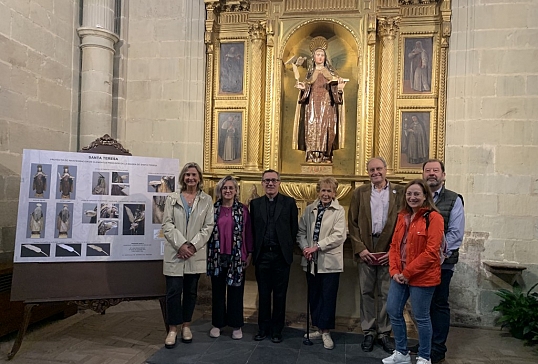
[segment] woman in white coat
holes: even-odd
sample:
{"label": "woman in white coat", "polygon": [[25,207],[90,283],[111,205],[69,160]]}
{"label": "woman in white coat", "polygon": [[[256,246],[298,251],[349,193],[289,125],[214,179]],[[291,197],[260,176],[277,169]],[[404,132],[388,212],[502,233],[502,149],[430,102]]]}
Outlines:
{"label": "woman in white coat", "polygon": [[181,337],[182,341],[186,343],[192,342],[192,333],[190,329],[190,324],[196,303],[198,282],[201,273],[206,273],[206,244],[213,230],[214,221],[212,197],[202,191],[203,183],[202,172],[198,164],[191,162],[184,166],[179,176],[180,192],[174,192],[166,198],[162,227],[165,238],[163,272],[166,279],[166,321],[169,326],[169,331],[165,340],[165,348],[171,348],[175,347],[178,331],[178,326],[182,324]]}
{"label": "woman in white coat", "polygon": [[[345,210],[336,199],[337,180],[332,177],[326,177],[319,180],[316,187],[319,197],[311,204],[307,206],[299,222],[298,243],[303,252],[302,265],[306,273],[309,295],[310,307],[312,324],[319,330],[308,334],[311,339],[322,339],[324,347],[329,350],[334,348],[334,343],[330,335],[330,329],[334,329],[337,294],[340,274],[343,270],[343,245],[346,238]],[[308,261],[317,262],[317,272],[314,271],[315,264],[310,264],[310,271],[308,271]]]}

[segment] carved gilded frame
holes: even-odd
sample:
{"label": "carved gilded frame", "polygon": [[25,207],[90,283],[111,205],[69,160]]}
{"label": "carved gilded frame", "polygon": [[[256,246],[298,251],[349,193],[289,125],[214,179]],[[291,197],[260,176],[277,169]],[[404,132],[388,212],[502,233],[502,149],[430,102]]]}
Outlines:
{"label": "carved gilded frame", "polygon": [[[246,144],[246,133],[248,130],[246,127],[247,123],[245,119],[246,112],[244,108],[237,108],[232,107],[228,108],[223,108],[215,109],[213,115],[212,146],[212,168],[219,169],[243,169],[245,164]],[[222,127],[226,120],[231,118],[232,121],[237,121],[236,117],[240,117],[240,133],[241,133],[239,145],[240,147],[240,151],[237,158],[230,162],[225,161],[221,153],[221,144],[226,142],[222,140],[226,138],[226,136],[221,134],[224,132]]]}
{"label": "carved gilded frame", "polygon": [[[394,131],[394,169],[395,173],[420,173],[422,170],[422,163],[428,159],[437,157],[437,134],[438,130],[437,123],[437,113],[435,107],[406,106],[398,109],[396,123]],[[422,129],[423,137],[427,137],[427,145],[428,149],[426,153],[419,156],[420,160],[414,163],[410,163],[407,159],[409,154],[406,151],[405,141],[410,139],[410,134],[416,133],[416,127],[414,132],[409,132],[406,136],[405,130],[413,129],[411,124],[414,122],[413,117],[415,117],[419,125],[418,129]]]}
{"label": "carved gilded frame", "polygon": [[[398,98],[420,99],[437,98],[439,93],[439,74],[440,68],[439,59],[440,43],[439,36],[433,32],[416,32],[402,32],[399,41],[398,76]],[[425,48],[431,47],[431,50],[429,63],[431,68],[429,72],[431,78],[430,81],[430,91],[410,91],[406,84],[406,78],[408,73],[410,73],[409,69],[410,63],[407,50],[408,50],[408,44],[418,41],[424,42],[424,40],[431,40],[431,46]]]}
{"label": "carved gilded frame", "polygon": [[[247,46],[246,41],[237,39],[229,39],[220,42],[217,52],[217,66],[215,75],[216,85],[216,95],[220,98],[225,98],[244,97],[246,93],[247,81],[246,75],[247,63]],[[241,62],[242,64],[240,69],[242,78],[241,83],[241,90],[237,92],[231,92],[223,91],[222,77],[225,71],[222,56],[224,52],[230,52],[231,47],[241,47],[243,51],[234,55],[242,58]],[[234,62],[229,62],[233,65]]]}

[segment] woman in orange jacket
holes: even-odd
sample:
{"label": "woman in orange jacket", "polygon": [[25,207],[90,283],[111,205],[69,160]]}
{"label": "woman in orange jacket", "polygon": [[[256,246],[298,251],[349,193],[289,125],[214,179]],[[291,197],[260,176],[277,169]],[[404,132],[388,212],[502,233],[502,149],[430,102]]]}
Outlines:
{"label": "woman in orange jacket", "polygon": [[407,184],[404,191],[405,204],[398,217],[389,252],[389,273],[392,278],[387,300],[387,312],[391,321],[395,339],[396,349],[390,357],[383,359],[383,364],[412,364],[407,348],[407,334],[403,311],[406,301],[410,298],[419,336],[419,351],[416,364],[429,364],[432,333],[432,329],[429,311],[432,297],[436,286],[440,283],[441,275],[441,264],[440,249],[444,233],[444,226],[443,219],[435,206],[430,189],[422,179],[416,179]]}

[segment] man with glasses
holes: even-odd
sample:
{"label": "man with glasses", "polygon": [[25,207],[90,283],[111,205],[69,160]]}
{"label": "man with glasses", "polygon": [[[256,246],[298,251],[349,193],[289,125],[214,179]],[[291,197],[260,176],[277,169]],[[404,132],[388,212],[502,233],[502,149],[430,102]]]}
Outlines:
{"label": "man with glasses", "polygon": [[261,341],[271,334],[271,341],[279,344],[282,340],[282,332],[285,322],[285,312],[286,298],[291,264],[293,260],[293,250],[298,230],[298,211],[295,199],[279,194],[280,176],[278,172],[270,169],[264,172],[262,176],[262,185],[265,195],[251,201],[250,210],[254,243],[254,264],[259,296],[258,321],[259,329],[258,334],[253,338],[257,341]]}
{"label": "man with glasses", "polygon": [[399,210],[404,187],[390,182],[386,178],[387,169],[386,162],[380,156],[369,160],[366,167],[370,178],[370,183],[359,186],[353,193],[348,214],[349,233],[352,244],[354,256],[358,262],[359,288],[361,294],[360,305],[360,318],[364,339],[361,347],[364,352],[372,352],[376,336],[385,351],[392,354],[394,346],[390,338],[392,327],[386,309],[387,297],[391,279],[388,270],[388,253]]}

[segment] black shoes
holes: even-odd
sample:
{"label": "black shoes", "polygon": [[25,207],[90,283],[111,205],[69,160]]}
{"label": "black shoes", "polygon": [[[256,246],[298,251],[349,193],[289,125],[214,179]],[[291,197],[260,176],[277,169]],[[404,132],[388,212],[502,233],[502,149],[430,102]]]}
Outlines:
{"label": "black shoes", "polygon": [[361,345],[362,350],[366,352],[371,352],[373,349],[374,343],[374,339],[373,335],[365,335],[364,339]]}
{"label": "black shoes", "polygon": [[395,346],[389,336],[384,335],[378,339],[378,343],[382,346],[383,350],[388,353],[391,354],[394,352],[395,348]]}
{"label": "black shoes", "polygon": [[438,355],[437,355],[434,353],[432,353],[431,356],[431,363],[433,364],[437,364],[445,362],[445,358],[444,354]]}
{"label": "black shoes", "polygon": [[271,341],[274,343],[281,343],[283,339],[282,336],[282,334],[273,334],[271,338]]}
{"label": "black shoes", "polygon": [[256,341],[263,341],[267,336],[265,332],[260,330],[255,336],[254,339]]}

